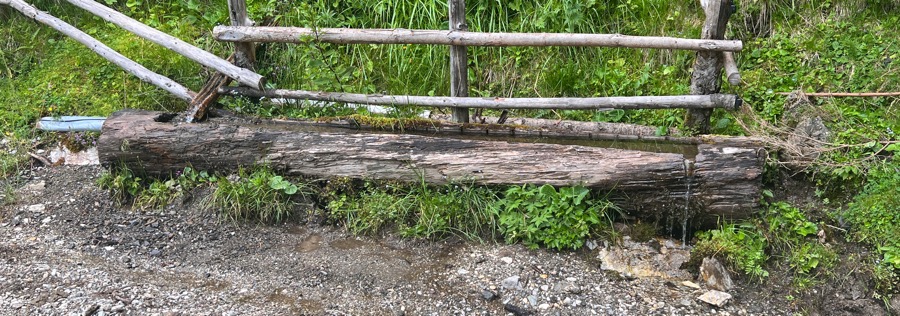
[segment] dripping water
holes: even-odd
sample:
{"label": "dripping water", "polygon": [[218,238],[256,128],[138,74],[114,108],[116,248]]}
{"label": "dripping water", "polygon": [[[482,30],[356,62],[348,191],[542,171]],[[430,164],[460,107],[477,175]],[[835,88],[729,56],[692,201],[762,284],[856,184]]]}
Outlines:
{"label": "dripping water", "polygon": [[691,216],[690,207],[690,197],[692,193],[692,183],[694,180],[694,170],[693,161],[686,159],[684,161],[685,180],[686,182],[686,189],[684,199],[684,205],[682,217],[682,245],[686,247],[687,245],[687,241],[688,223]]}

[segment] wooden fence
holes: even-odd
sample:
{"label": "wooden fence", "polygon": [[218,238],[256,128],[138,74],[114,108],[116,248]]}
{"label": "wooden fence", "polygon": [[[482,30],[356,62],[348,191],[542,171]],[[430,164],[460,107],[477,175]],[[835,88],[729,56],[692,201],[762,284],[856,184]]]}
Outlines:
{"label": "wooden fence", "polygon": [[[191,103],[187,120],[195,121],[203,117],[208,106],[216,101],[220,94],[385,105],[412,105],[453,108],[453,121],[467,124],[470,108],[517,109],[658,109],[683,108],[688,109],[686,124],[694,133],[708,133],[709,118],[713,108],[737,109],[742,102],[738,96],[720,94],[722,70],[726,71],[729,84],[740,84],[740,77],[732,53],[742,49],[741,41],[724,39],[725,27],[733,9],[732,0],[703,1],[706,17],[700,39],[602,34],[541,33],[493,33],[471,32],[466,29],[464,0],[449,0],[449,30],[365,29],[342,28],[258,27],[248,18],[245,0],[228,0],[231,25],[215,27],[213,34],[216,40],[235,42],[235,53],[227,59],[221,58],[128,17],[93,0],[66,0],[71,4],[90,12],[143,38],[168,48],[217,72],[198,94],[163,76],[156,74],[116,52],[72,26],[31,6],[23,0],[0,0],[0,4],[4,4],[77,40],[134,75]],[[468,96],[468,61],[467,46],[562,46],[697,50],[691,84],[691,96],[626,96],[582,98],[485,98]],[[340,44],[415,44],[448,45],[450,50],[451,90],[448,97],[393,95],[372,95],[315,91],[264,89],[265,78],[253,71],[255,64],[254,45],[261,42],[302,43],[310,41]],[[237,81],[241,87],[228,87],[231,80]]]}
{"label": "wooden fence", "polygon": [[[449,97],[436,97],[393,95],[371,95],[292,90],[257,90],[246,88],[223,87],[220,92],[229,95],[315,100],[322,101],[388,105],[395,104],[454,108],[452,118],[456,123],[468,123],[469,117],[468,108],[524,109],[542,108],[547,109],[657,109],[688,108],[688,125],[695,133],[707,133],[709,129],[709,118],[713,108],[737,109],[741,103],[740,97],[730,95],[719,95],[722,69],[726,70],[729,83],[736,85],[740,83],[740,77],[732,53],[742,49],[741,41],[724,39],[725,26],[733,8],[731,0],[708,1],[705,8],[706,18],[701,39],[690,39],[666,37],[630,36],[614,34],[524,33],[495,33],[469,32],[465,24],[465,0],[448,0],[450,26],[447,30],[322,28],[235,26],[217,26],[212,33],[217,40],[239,43],[302,43],[315,42],[341,44],[415,44],[448,45],[450,49],[451,90]],[[691,84],[692,96],[608,97],[600,98],[468,98],[467,46],[554,46],[611,47],[694,50],[698,52]]]}

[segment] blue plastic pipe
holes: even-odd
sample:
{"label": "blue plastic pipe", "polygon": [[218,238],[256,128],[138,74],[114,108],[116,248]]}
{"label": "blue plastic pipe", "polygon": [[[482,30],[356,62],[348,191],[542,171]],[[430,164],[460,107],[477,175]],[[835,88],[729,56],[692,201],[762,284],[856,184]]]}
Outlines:
{"label": "blue plastic pipe", "polygon": [[62,132],[91,131],[101,132],[102,125],[105,121],[105,117],[68,116],[62,116],[60,117],[47,117],[41,118],[37,125],[39,129],[47,131]]}

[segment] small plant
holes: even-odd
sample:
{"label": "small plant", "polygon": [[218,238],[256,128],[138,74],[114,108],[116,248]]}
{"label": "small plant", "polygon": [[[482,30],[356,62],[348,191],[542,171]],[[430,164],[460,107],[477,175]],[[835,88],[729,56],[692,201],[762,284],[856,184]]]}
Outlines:
{"label": "small plant", "polygon": [[587,237],[601,225],[601,219],[617,208],[611,202],[604,200],[592,200],[588,189],[582,186],[564,187],[558,190],[549,184],[538,187],[531,185],[510,187],[496,205],[501,231],[509,242],[521,240],[531,248],[536,248],[541,244],[553,249],[577,249],[583,245]]}
{"label": "small plant", "polygon": [[124,166],[119,166],[104,172],[97,181],[98,186],[109,191],[113,199],[117,202],[121,204],[127,203],[139,195],[143,191],[143,186],[141,182],[141,178],[135,176],[131,170]]}
{"label": "small plant", "polygon": [[60,143],[71,152],[76,153],[91,147],[96,146],[96,143],[99,136],[99,132],[73,132],[69,133],[60,133]]}
{"label": "small plant", "polygon": [[718,257],[728,264],[732,270],[741,272],[755,279],[760,280],[768,276],[768,272],[763,267],[768,258],[765,251],[768,244],[765,238],[754,225],[748,224],[739,225],[729,224],[714,230],[698,233],[699,242],[694,247],[691,254],[691,261],[697,263],[705,257]]}
{"label": "small plant", "polygon": [[311,192],[305,185],[299,186],[275,174],[270,168],[260,167],[250,173],[245,169],[240,169],[236,180],[230,180],[225,177],[218,177],[216,189],[208,200],[208,205],[219,209],[224,217],[231,220],[253,220],[265,223],[280,222],[289,217],[294,209],[295,203],[292,197],[298,193],[305,194]]}
{"label": "small plant", "polygon": [[367,234],[376,233],[391,225],[395,226],[403,236],[417,238],[442,238],[452,234],[474,240],[484,235],[492,234],[496,226],[496,219],[491,207],[497,198],[495,193],[488,188],[457,184],[434,187],[422,182],[415,185],[379,184],[368,182],[358,195],[340,195],[330,201],[328,208],[334,219],[343,221],[351,232]]}

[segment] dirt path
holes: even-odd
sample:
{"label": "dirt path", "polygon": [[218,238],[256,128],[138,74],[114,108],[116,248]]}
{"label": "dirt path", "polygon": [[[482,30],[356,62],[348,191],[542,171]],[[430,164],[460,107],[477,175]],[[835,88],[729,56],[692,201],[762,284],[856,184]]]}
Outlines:
{"label": "dirt path", "polygon": [[634,278],[598,268],[597,252],[604,247],[573,253],[558,253],[527,249],[518,245],[490,245],[402,240],[390,237],[376,239],[352,237],[337,227],[293,223],[274,226],[237,225],[219,222],[214,215],[191,206],[199,203],[188,200],[159,212],[135,212],[114,207],[107,194],[93,184],[101,171],[100,167],[63,167],[39,170],[17,191],[15,203],[0,208],[0,315],[408,315],[501,315],[505,314],[568,315],[788,315],[793,309],[785,302],[748,290],[734,291],[735,298],[725,308],[715,308],[696,299],[703,291],[681,285],[680,279]]}

